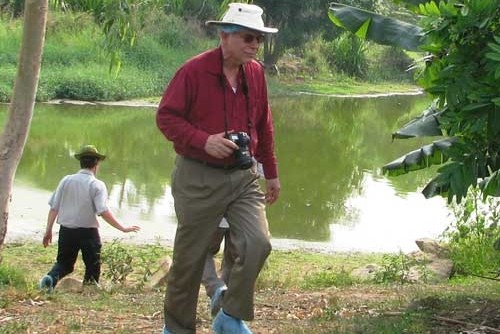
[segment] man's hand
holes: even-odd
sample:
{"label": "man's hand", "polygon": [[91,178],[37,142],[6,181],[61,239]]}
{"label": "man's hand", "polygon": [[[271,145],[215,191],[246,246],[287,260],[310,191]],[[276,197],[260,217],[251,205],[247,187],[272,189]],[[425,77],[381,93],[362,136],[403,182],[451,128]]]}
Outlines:
{"label": "man's hand", "polygon": [[224,132],[215,134],[209,136],[206,143],[204,148],[206,153],[216,158],[221,159],[229,157],[233,152],[239,148],[235,143],[225,137],[225,133]]}
{"label": "man's hand", "polygon": [[280,183],[278,178],[274,178],[276,179],[266,179],[266,188],[265,199],[267,204],[272,204],[278,199],[280,191]]}

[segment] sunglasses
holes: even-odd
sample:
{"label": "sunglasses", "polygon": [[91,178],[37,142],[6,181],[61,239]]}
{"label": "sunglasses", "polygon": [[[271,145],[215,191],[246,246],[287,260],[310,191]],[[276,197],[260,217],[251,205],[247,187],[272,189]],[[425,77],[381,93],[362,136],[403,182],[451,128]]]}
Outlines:
{"label": "sunglasses", "polygon": [[248,44],[253,43],[254,39],[255,41],[256,39],[259,44],[263,43],[265,39],[265,35],[254,35],[249,33],[245,33],[240,35],[242,38],[244,42]]}

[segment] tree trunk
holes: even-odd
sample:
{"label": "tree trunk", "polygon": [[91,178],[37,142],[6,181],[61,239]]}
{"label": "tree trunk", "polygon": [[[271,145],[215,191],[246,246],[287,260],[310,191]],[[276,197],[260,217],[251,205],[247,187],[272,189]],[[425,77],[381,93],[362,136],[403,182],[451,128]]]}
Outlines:
{"label": "tree trunk", "polygon": [[3,131],[0,137],[0,208],[1,212],[0,231],[0,247],[4,244],[7,228],[12,187],[17,167],[21,158],[28,135],[33,112],[41,64],[41,59],[44,42],[48,5],[48,0],[25,0],[24,27],[17,73],[11,103],[9,107],[7,120]]}

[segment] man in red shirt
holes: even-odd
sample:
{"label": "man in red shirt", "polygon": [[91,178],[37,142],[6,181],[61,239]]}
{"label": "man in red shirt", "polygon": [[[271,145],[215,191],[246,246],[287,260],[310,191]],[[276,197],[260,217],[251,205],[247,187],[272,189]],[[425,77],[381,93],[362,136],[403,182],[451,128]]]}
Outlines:
{"label": "man in red shirt", "polygon": [[[274,203],[279,196],[280,186],[274,149],[274,132],[263,67],[254,59],[266,33],[276,33],[277,29],[265,27],[262,18],[262,9],[256,5],[231,3],[222,20],[206,22],[219,30],[220,47],[205,52],[187,61],[177,72],[167,88],[160,103],[156,118],[158,127],[168,140],[172,141],[177,154],[175,167],[172,173],[172,190],[178,223],[174,245],[173,263],[169,273],[164,307],[165,325],[163,333],[196,333],[196,312],[199,288],[206,256],[213,236],[222,218],[226,217],[230,224],[231,240],[236,256],[227,284],[220,310],[214,319],[213,330],[219,334],[252,333],[242,320],[252,320],[254,316],[253,303],[255,281],[271,249],[265,205]],[[262,163],[266,184],[265,193],[260,190],[256,161]]]}

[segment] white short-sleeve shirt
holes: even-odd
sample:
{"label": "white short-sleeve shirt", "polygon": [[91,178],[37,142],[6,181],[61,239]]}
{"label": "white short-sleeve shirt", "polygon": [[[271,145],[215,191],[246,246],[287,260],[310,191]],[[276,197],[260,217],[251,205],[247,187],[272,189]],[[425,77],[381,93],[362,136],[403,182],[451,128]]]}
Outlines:
{"label": "white short-sleeve shirt", "polygon": [[105,185],[102,181],[97,179],[91,171],[86,169],[82,169],[77,173],[65,176],[60,182],[56,190],[52,195],[49,201],[50,208],[58,211],[58,216],[57,223],[68,228],[97,228],[99,225],[96,215],[100,215],[104,212],[108,210],[107,203],[108,193]]}

